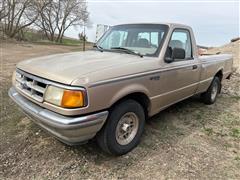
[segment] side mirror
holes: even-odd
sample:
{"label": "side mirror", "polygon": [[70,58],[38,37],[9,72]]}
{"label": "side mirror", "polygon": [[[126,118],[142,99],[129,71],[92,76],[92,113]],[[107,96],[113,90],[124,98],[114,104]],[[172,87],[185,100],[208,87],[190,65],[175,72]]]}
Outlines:
{"label": "side mirror", "polygon": [[170,48],[167,54],[168,54],[166,58],[165,56],[165,59],[164,59],[166,63],[170,63],[174,61],[176,59],[185,59],[185,50],[181,48],[176,48],[172,49]]}
{"label": "side mirror", "polygon": [[185,59],[185,50],[181,48],[174,48],[172,54],[172,58],[175,59]]}

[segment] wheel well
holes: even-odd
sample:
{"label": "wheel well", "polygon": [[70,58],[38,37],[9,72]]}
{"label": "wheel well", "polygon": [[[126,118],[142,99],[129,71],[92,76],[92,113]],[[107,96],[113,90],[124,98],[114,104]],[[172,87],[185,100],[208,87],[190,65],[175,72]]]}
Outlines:
{"label": "wheel well", "polygon": [[218,77],[220,81],[220,88],[218,93],[221,93],[222,86],[221,83],[223,77],[223,73],[222,70],[220,70],[216,73],[215,77]]}
{"label": "wheel well", "polygon": [[224,71],[220,70],[216,73],[215,77],[219,77],[220,81],[222,81],[223,76],[223,72]]}
{"label": "wheel well", "polygon": [[128,100],[126,99],[131,99],[136,101],[143,107],[145,114],[146,119],[148,117],[148,113],[150,105],[150,101],[147,95],[143,93],[139,92],[135,92],[137,93],[132,93],[120,99],[112,105],[112,107],[118,104],[123,101]]}

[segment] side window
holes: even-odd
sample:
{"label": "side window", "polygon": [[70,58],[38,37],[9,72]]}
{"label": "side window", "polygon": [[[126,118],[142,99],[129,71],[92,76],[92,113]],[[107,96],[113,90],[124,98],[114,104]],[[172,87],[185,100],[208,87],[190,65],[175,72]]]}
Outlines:
{"label": "side window", "polygon": [[[180,29],[176,29],[172,34],[172,35],[171,39],[169,43],[169,48],[171,52],[174,48],[180,48],[185,50],[185,60],[193,59],[192,58],[192,48],[190,35],[189,31]],[[169,56],[171,55],[168,52]]]}

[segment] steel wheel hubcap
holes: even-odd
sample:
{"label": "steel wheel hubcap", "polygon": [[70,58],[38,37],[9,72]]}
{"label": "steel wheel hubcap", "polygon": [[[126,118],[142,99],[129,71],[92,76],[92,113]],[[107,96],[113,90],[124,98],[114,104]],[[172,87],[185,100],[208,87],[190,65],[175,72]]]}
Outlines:
{"label": "steel wheel hubcap", "polygon": [[218,87],[216,83],[214,83],[211,94],[211,98],[213,102],[216,97],[218,92]]}
{"label": "steel wheel hubcap", "polygon": [[127,112],[129,113],[124,114],[120,120],[119,121],[116,130],[116,139],[118,143],[118,144],[122,145],[126,145],[130,143],[133,140],[137,133],[139,125],[139,119],[136,114],[132,112]]}

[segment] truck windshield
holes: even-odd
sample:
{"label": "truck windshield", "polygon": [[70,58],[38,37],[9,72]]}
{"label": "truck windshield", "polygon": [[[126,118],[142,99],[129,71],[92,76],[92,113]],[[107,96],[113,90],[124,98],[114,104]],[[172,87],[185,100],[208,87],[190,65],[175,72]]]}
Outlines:
{"label": "truck windshield", "polygon": [[159,54],[160,48],[166,35],[168,29],[168,25],[154,24],[129,24],[127,25],[121,25],[113,26],[110,30],[106,32],[103,36],[97,43],[97,47],[102,49],[100,50],[105,51],[111,51],[115,52],[119,51],[138,55],[147,56],[156,56]]}

